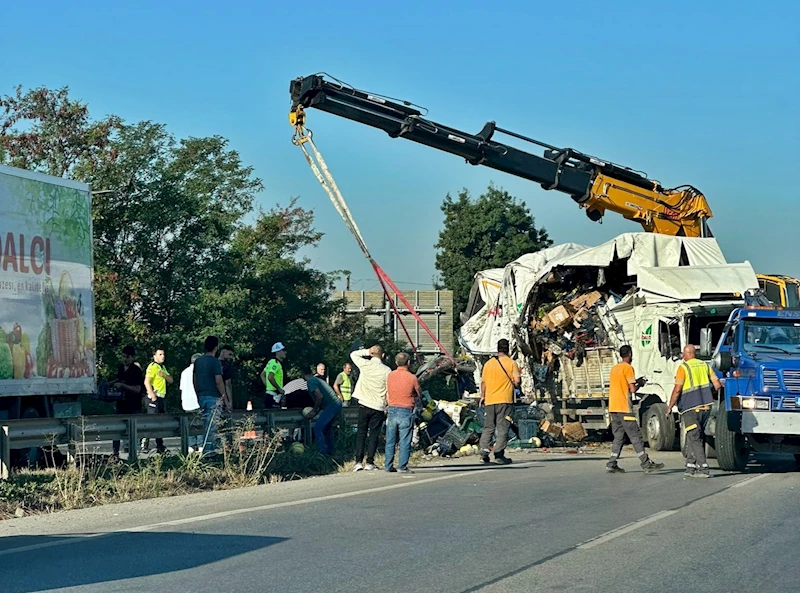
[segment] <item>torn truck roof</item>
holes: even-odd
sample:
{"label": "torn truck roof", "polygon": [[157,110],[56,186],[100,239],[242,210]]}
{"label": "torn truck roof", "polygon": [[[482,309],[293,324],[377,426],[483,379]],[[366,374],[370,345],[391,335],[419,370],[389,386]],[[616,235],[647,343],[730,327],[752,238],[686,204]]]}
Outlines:
{"label": "torn truck roof", "polygon": [[[514,328],[520,324],[520,317],[531,289],[558,269],[581,267],[607,268],[614,260],[626,260],[627,275],[638,276],[640,271],[658,268],[712,267],[728,264],[715,238],[693,238],[643,233],[622,234],[596,247],[589,247],[573,243],[559,245],[533,253],[524,255],[505,266],[499,292],[483,291],[489,298],[488,302],[477,298],[481,293],[480,287],[474,284],[498,275],[494,269],[477,273],[463,324],[458,337],[463,348],[474,354],[492,354],[500,337],[514,340]],[[698,271],[697,275],[681,280],[678,287],[665,287],[673,280],[666,275],[651,275],[647,278],[654,293],[673,299],[679,294],[695,294],[706,291],[702,285],[702,272]],[[741,279],[745,284],[737,292],[743,291],[753,282],[750,273],[742,269],[723,281],[726,287],[735,286]]]}

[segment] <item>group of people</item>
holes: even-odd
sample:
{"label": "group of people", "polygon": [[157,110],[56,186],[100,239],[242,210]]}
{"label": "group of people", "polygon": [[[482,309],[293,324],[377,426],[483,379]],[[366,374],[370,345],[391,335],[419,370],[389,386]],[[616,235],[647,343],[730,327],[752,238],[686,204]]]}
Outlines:
{"label": "group of people", "polygon": [[[215,441],[214,426],[211,421],[215,413],[232,409],[233,349],[229,346],[223,346],[220,350],[218,337],[210,336],[205,341],[205,353],[192,354],[190,365],[180,375],[181,404],[185,412],[201,411],[204,419],[204,435],[189,438],[190,452],[213,454]],[[126,345],[122,352],[123,358],[114,380],[109,385],[121,395],[116,402],[116,413],[121,414],[157,414],[166,412],[167,385],[174,383],[174,378],[165,365],[166,355],[164,348],[156,348],[145,370],[136,359],[136,348],[132,345]],[[162,438],[156,438],[156,451],[162,455],[167,452]],[[142,438],[140,453],[150,453],[149,438]],[[121,441],[113,441],[113,457],[119,457]]]}
{"label": "group of people", "polygon": [[[358,410],[354,471],[374,471],[379,438],[385,423],[386,433],[384,468],[387,472],[410,473],[409,464],[414,430],[414,417],[422,396],[419,382],[409,368],[410,356],[402,351],[395,356],[395,371],[385,364],[386,355],[380,345],[353,351],[331,385],[324,363],[317,364],[313,373],[310,366],[302,365],[301,378],[284,383],[285,346],[280,341],[272,346],[272,357],[260,375],[265,389],[265,408],[308,408],[307,417],[314,420],[314,437],[321,454],[334,454],[334,423],[341,410],[355,400]],[[192,355],[190,364],[180,375],[181,402],[185,412],[199,411],[203,418],[203,435],[190,438],[189,450],[211,455],[216,451],[216,416],[232,408],[233,349],[228,346],[219,347],[218,337],[208,336],[204,344],[204,352]],[[707,363],[696,358],[695,346],[687,345],[683,350],[683,361],[676,371],[674,388],[667,408],[667,417],[676,404],[686,433],[686,477],[706,477],[710,475],[705,453],[704,435],[713,400],[712,386],[721,389],[720,381]],[[483,408],[483,427],[480,440],[481,461],[503,465],[512,463],[505,453],[513,417],[513,406],[521,375],[519,367],[509,354],[509,341],[501,338],[497,345],[497,354],[482,366],[479,407]],[[610,426],[613,436],[611,455],[606,464],[608,473],[624,473],[618,462],[627,434],[645,473],[662,470],[665,464],[652,461],[646,451],[630,397],[646,384],[645,378],[636,378],[632,362],[632,348],[625,344],[619,351],[621,361],[611,369],[609,391]],[[123,395],[117,403],[117,414],[164,413],[167,387],[174,379],[165,365],[165,350],[157,348],[145,371],[135,359],[136,349],[129,344],[123,350],[123,358],[112,386]],[[141,452],[149,453],[149,438],[141,441]],[[165,453],[163,439],[156,439],[157,452]],[[113,441],[113,455],[119,456],[120,441]],[[399,456],[395,468],[395,452],[399,445]],[[353,364],[358,370],[358,379],[353,376]]]}
{"label": "group of people", "polygon": [[[384,469],[389,472],[411,473],[408,467],[413,437],[414,411],[421,400],[421,390],[417,377],[409,370],[410,356],[403,351],[395,356],[396,369],[392,370],[384,362],[386,355],[380,345],[352,352],[331,386],[323,363],[318,364],[313,375],[309,366],[302,366],[302,378],[284,383],[284,364],[287,353],[283,343],[276,343],[272,349],[273,356],[260,375],[265,388],[265,407],[312,408],[306,417],[314,419],[314,438],[321,453],[332,456],[334,452],[334,422],[341,410],[355,400],[358,410],[355,471],[371,471],[376,469],[375,460],[380,435],[386,423],[386,443]],[[395,450],[399,445],[400,453],[395,467]],[[354,379],[353,366],[358,369],[358,379]]]}
{"label": "group of people", "polygon": [[[677,407],[686,436],[685,478],[708,478],[710,474],[705,452],[705,433],[713,401],[712,385],[717,390],[721,389],[721,383],[708,363],[696,358],[696,349],[692,344],[683,348],[683,361],[676,370],[674,385],[665,415],[670,419],[673,408]],[[514,391],[520,386],[520,370],[517,364],[509,355],[509,342],[502,338],[497,345],[497,356],[492,357],[483,367],[480,389],[480,407],[485,406],[483,429],[480,442],[480,449],[483,463],[490,463],[490,452],[498,465],[512,463],[504,454],[513,418]],[[618,462],[627,434],[643,469],[647,474],[663,469],[665,464],[653,461],[646,452],[638,421],[633,409],[631,396],[646,384],[645,378],[637,378],[632,364],[632,348],[624,344],[619,351],[621,362],[613,367],[610,376],[609,399],[610,426],[613,436],[611,454],[605,469],[610,473],[624,473]],[[496,440],[491,448],[493,436]]]}
{"label": "group of people", "polygon": [[[688,344],[683,349],[683,361],[676,370],[674,386],[666,410],[667,419],[671,417],[672,410],[676,405],[686,434],[685,478],[709,478],[710,472],[705,451],[705,431],[710,415],[713,398],[712,384],[717,391],[723,386],[711,367],[705,362],[696,358],[696,347]],[[625,473],[618,463],[626,433],[635,451],[646,474],[663,469],[664,464],[652,461],[645,450],[639,425],[632,408],[631,396],[646,384],[645,378],[636,378],[632,362],[632,348],[623,344],[619,352],[622,361],[612,368],[610,379],[609,410],[611,418],[611,429],[614,437],[611,454],[606,466],[608,473]]]}

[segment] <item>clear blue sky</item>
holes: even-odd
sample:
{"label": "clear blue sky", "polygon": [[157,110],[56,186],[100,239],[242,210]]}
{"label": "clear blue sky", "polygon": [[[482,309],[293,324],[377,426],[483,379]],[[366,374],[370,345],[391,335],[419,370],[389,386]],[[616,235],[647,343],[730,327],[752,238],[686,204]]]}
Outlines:
{"label": "clear blue sky", "polygon": [[[295,146],[287,120],[289,80],[323,70],[362,89],[411,100],[428,108],[431,120],[476,133],[487,120],[554,145],[568,146],[644,171],[668,186],[692,184],[705,193],[715,214],[711,224],[729,261],[751,260],[757,271],[800,274],[800,193],[798,189],[800,65],[800,5],[796,2],[504,2],[495,5],[486,1],[377,3],[373,2],[157,2],[142,0],[134,4],[103,2],[38,2],[34,10],[16,2],[4,7],[0,54],[0,92],[11,92],[14,85],[59,87],[65,84],[99,116],[114,113],[130,121],[148,119],[163,122],[178,136],[224,135],[266,183],[260,199],[266,208],[299,195],[301,205],[316,212],[318,228],[325,233],[320,247],[308,254],[319,269],[352,269],[355,288],[374,289],[373,274]],[[597,243],[639,227],[610,213],[602,225],[591,223],[568,197],[488,169],[469,166],[460,159],[312,109],[307,120],[377,260],[398,283],[429,284],[434,274],[434,246],[442,219],[439,207],[444,196],[466,187],[477,195],[492,181],[525,201],[556,242]]]}

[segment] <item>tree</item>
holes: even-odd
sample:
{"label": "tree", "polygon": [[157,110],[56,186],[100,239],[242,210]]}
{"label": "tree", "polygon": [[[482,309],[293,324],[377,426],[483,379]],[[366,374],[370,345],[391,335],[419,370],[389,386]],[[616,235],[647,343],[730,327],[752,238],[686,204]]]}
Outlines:
{"label": "tree", "polygon": [[444,217],[444,225],[436,245],[436,268],[440,273],[442,287],[453,291],[455,313],[465,311],[475,273],[482,270],[501,267],[526,253],[531,253],[550,246],[552,242],[545,229],[536,227],[534,219],[528,208],[507,192],[490,184],[485,192],[476,199],[472,198],[468,190],[462,190],[455,201],[448,193],[441,207]]}
{"label": "tree", "polygon": [[[175,139],[164,125],[151,122],[127,123],[115,115],[94,122],[86,105],[70,98],[68,90],[35,89],[24,93],[20,87],[13,96],[0,97],[0,162],[91,183],[93,189],[92,214],[94,245],[98,375],[105,376],[115,368],[123,344],[132,343],[139,347],[139,360],[146,363],[155,347],[166,349],[169,367],[176,374],[189,363],[191,354],[201,349],[204,337],[212,333],[234,348],[239,361],[236,404],[240,406],[264,392],[258,378],[274,341],[284,342],[290,352],[288,375],[296,377],[300,366],[325,361],[336,367],[345,360],[355,339],[369,345],[378,342],[397,351],[386,332],[367,330],[363,319],[344,315],[343,302],[331,298],[334,276],[311,268],[308,259],[297,259],[300,248],[317,245],[322,235],[314,229],[314,213],[298,206],[296,200],[265,212],[254,210],[255,197],[263,185],[223,137]],[[167,394],[171,407],[177,407],[177,384]]]}

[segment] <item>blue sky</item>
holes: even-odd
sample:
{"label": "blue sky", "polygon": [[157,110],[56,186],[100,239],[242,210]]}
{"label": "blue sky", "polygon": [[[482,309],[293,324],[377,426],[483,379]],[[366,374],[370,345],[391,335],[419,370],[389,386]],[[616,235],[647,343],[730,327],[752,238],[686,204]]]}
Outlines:
{"label": "blue sky", "polygon": [[[320,247],[307,253],[316,267],[324,270],[351,269],[354,288],[375,289],[373,273],[290,138],[288,87],[294,77],[325,71],[362,89],[410,100],[428,108],[431,120],[474,133],[487,121],[552,144],[570,147],[644,171],[669,187],[690,183],[705,193],[715,215],[710,223],[729,261],[751,260],[757,271],[800,275],[798,160],[800,153],[800,37],[797,33],[800,11],[796,2],[505,2],[492,9],[486,1],[377,3],[273,2],[156,2],[141,0],[133,7],[108,2],[38,3],[34,12],[17,2],[5,7],[0,48],[0,92],[11,92],[14,86],[70,86],[73,96],[87,102],[95,116],[115,113],[130,121],[147,119],[165,123],[176,136],[224,135],[265,182],[260,200],[265,208],[299,195],[301,206],[315,210],[318,228],[325,233]],[[465,187],[477,195],[492,181],[523,200],[555,241],[594,244],[639,227],[610,213],[601,225],[590,222],[567,196],[489,169],[469,166],[460,159],[312,109],[307,119],[377,261],[404,288],[424,288],[434,276],[434,246],[442,219],[439,207],[444,196]]]}

